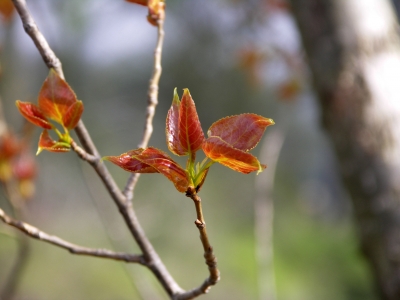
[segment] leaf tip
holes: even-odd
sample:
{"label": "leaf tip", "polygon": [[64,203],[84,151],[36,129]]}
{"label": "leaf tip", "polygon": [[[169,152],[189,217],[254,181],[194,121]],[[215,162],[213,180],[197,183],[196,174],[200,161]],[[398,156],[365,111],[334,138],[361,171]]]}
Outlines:
{"label": "leaf tip", "polygon": [[173,104],[178,104],[179,106],[180,101],[179,96],[177,92],[177,88],[175,86],[173,96]]}
{"label": "leaf tip", "polygon": [[260,175],[258,174],[262,172],[267,168],[267,165],[261,164],[260,165],[256,175]]}

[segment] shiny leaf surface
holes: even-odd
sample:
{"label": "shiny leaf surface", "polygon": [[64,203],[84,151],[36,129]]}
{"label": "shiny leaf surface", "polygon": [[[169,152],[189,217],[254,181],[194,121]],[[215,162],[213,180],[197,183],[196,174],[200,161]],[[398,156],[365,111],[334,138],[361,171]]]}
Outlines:
{"label": "shiny leaf surface", "polygon": [[144,163],[136,158],[138,156],[145,150],[143,149],[135,149],[122,154],[118,156],[108,156],[104,157],[104,159],[109,161],[125,170],[129,172],[136,173],[159,173],[156,169],[145,163]]}
{"label": "shiny leaf surface", "polygon": [[177,89],[175,87],[174,92],[173,101],[171,106],[167,114],[166,127],[166,135],[167,145],[170,151],[175,154],[180,156],[186,154],[185,150],[182,146],[179,139],[179,120],[180,106],[181,102],[177,93]]}
{"label": "shiny leaf surface", "polygon": [[219,137],[234,148],[245,151],[248,151],[254,148],[260,140],[267,126],[274,124],[274,120],[254,114],[247,113],[223,118],[212,124],[208,131],[208,136],[210,137],[214,136]]}
{"label": "shiny leaf surface", "polygon": [[204,142],[202,146],[203,150],[207,157],[217,162],[234,170],[242,173],[247,174],[254,171],[260,172],[267,167],[261,164],[256,157],[242,150],[233,148],[233,147],[218,137],[210,137]]}
{"label": "shiny leaf surface", "polygon": [[194,101],[193,100],[188,89],[184,89],[184,93],[182,97],[180,108],[179,121],[179,139],[182,146],[188,154],[193,153],[200,149],[202,144],[204,140],[204,134],[199,120]]}
{"label": "shiny leaf surface", "polygon": [[167,116],[166,129],[167,144],[171,152],[177,155],[189,155],[195,152],[201,148],[201,145],[204,140],[204,136],[193,100],[188,89],[184,89],[184,93],[181,102],[175,88],[173,101]]}
{"label": "shiny leaf surface", "polygon": [[58,75],[53,69],[51,69],[48,76],[45,81],[39,93],[38,104],[39,107],[45,116],[65,126],[63,122],[63,118],[67,113],[70,107],[76,103],[77,99],[75,94],[68,84],[62,79]]}
{"label": "shiny leaf surface", "polygon": [[117,157],[109,156],[104,158],[119,166],[125,170],[136,173],[153,173],[157,172],[162,174],[172,181],[178,191],[185,192],[189,184],[188,177],[185,170],[184,170],[164,152],[156,148],[148,147],[150,148],[132,150]]}
{"label": "shiny leaf surface", "polygon": [[44,114],[40,109],[40,108],[33,104],[28,102],[22,102],[18,100],[17,99],[16,104],[16,105],[21,114],[30,122],[37,126],[41,127],[45,129],[52,129],[53,125],[48,121]]}

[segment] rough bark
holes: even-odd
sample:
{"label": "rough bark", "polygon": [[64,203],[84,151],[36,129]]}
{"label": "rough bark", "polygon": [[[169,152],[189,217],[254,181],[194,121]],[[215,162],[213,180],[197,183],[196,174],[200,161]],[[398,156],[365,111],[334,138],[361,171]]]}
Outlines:
{"label": "rough bark", "polygon": [[322,111],[322,122],[331,140],[337,155],[343,181],[351,197],[362,251],[370,263],[382,299],[400,300],[400,131],[400,44],[397,29],[397,23],[390,0],[290,0],[293,13],[297,22],[313,78],[313,83],[318,96]]}

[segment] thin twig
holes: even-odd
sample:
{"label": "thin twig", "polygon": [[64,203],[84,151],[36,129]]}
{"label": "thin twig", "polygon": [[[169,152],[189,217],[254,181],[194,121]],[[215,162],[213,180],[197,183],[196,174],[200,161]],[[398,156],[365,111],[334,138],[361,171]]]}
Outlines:
{"label": "thin twig", "polygon": [[[138,148],[146,148],[147,146],[153,131],[153,119],[158,101],[159,81],[162,71],[162,66],[161,61],[162,55],[162,51],[164,36],[164,21],[159,19],[157,28],[158,28],[157,44],[154,53],[154,62],[153,73],[150,80],[149,84],[148,93],[148,103],[147,107],[145,124],[143,136]],[[123,192],[126,197],[128,201],[132,200],[135,187],[140,175],[139,173],[135,173],[130,176],[126,184],[125,188]]]}
{"label": "thin twig", "polygon": [[[97,173],[117,206],[125,222],[142,252],[147,266],[153,273],[170,296],[183,291],[175,281],[168,271],[151,244],[147,238],[139,222],[130,202],[120,190],[103,162],[101,161],[99,153],[94,144],[82,120],[78,124],[75,130],[82,145],[85,151],[97,158],[92,160],[88,161]],[[60,61],[56,56],[49,46],[43,35],[39,31],[36,24],[27,7],[25,0],[12,0],[21,18],[25,30],[34,42],[46,65],[50,68],[54,68],[60,77],[64,78]],[[162,27],[162,23],[158,28]]]}
{"label": "thin twig", "polygon": [[66,241],[56,236],[48,234],[29,224],[23,222],[19,220],[14,219],[8,215],[0,208],[0,218],[4,223],[16,228],[27,235],[31,237],[54,245],[67,250],[73,254],[90,256],[106,258],[119,261],[123,261],[133,263],[137,263],[141,264],[146,265],[142,255],[138,255],[123,253],[115,252],[105,249],[94,249],[80,246]]}
{"label": "thin twig", "polygon": [[200,239],[202,243],[204,251],[204,258],[209,270],[209,277],[198,287],[186,292],[175,295],[174,300],[181,300],[192,299],[202,294],[208,293],[212,285],[215,285],[220,279],[220,273],[217,267],[217,260],[213,252],[213,248],[210,243],[208,237],[206,230],[206,225],[203,214],[202,209],[201,202],[201,198],[197,194],[195,189],[189,188],[186,194],[189,197],[193,200],[196,208],[197,220],[196,218],[195,224],[199,231],[200,235]]}
{"label": "thin twig", "polygon": [[133,263],[138,263],[146,265],[142,255],[138,255],[123,253],[114,252],[106,249],[94,249],[80,246],[66,241],[56,236],[48,234],[29,224],[23,222],[19,220],[14,219],[9,216],[0,208],[0,218],[4,223],[14,227],[27,235],[31,237],[54,245],[63,248],[67,250],[73,254],[107,258],[115,260],[128,262]]}

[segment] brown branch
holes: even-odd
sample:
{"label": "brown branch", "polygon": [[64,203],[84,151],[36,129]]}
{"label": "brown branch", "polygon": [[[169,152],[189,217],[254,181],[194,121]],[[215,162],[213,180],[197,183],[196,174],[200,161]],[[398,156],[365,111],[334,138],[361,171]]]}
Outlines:
{"label": "brown branch", "polygon": [[186,194],[189,197],[193,200],[196,208],[197,220],[196,218],[195,224],[199,231],[200,235],[200,239],[202,243],[204,251],[204,255],[205,261],[208,267],[209,273],[209,277],[198,287],[186,292],[175,295],[174,299],[181,300],[192,299],[202,294],[208,293],[212,285],[215,285],[220,279],[220,273],[217,267],[217,260],[213,252],[213,248],[210,243],[208,237],[206,230],[206,225],[203,214],[202,209],[201,202],[201,198],[197,194],[195,189],[189,188]]}
{"label": "brown branch", "polygon": [[[94,144],[83,122],[80,120],[75,130],[83,147],[89,154],[96,158],[90,157],[88,161],[97,173],[117,206],[125,222],[134,238],[141,250],[147,266],[157,278],[163,287],[170,296],[174,294],[182,292],[182,290],[170,274],[147,238],[139,222],[130,202],[120,190],[103,162],[101,161],[99,153]],[[25,0],[12,0],[22,21],[24,29],[34,42],[46,65],[50,68],[54,68],[61,78],[65,78],[64,77],[60,61],[56,56],[49,46],[43,35],[39,31],[32,16],[27,8]],[[85,156],[84,152],[77,151],[83,160]],[[162,35],[162,23],[159,24],[159,31]],[[156,80],[159,81],[156,75]]]}
{"label": "brown branch", "polygon": [[[159,19],[158,24],[158,31],[156,47],[154,53],[154,62],[153,73],[150,79],[148,91],[148,103],[147,107],[145,124],[143,136],[138,148],[146,148],[147,146],[153,131],[153,119],[158,101],[159,82],[162,71],[162,66],[161,62],[162,54],[162,50],[164,38],[164,21]],[[133,192],[140,175],[139,173],[135,173],[130,176],[127,182],[124,190],[124,194],[128,200],[132,200],[133,196]]]}
{"label": "brown branch", "polygon": [[145,265],[147,265],[142,255],[135,255],[131,254],[114,252],[106,249],[94,249],[80,246],[66,241],[56,236],[48,234],[29,224],[23,222],[19,220],[14,219],[6,214],[1,208],[0,211],[0,219],[6,224],[14,227],[32,238],[40,240],[54,245],[67,250],[73,254],[82,255],[105,258],[132,263],[139,263]]}

